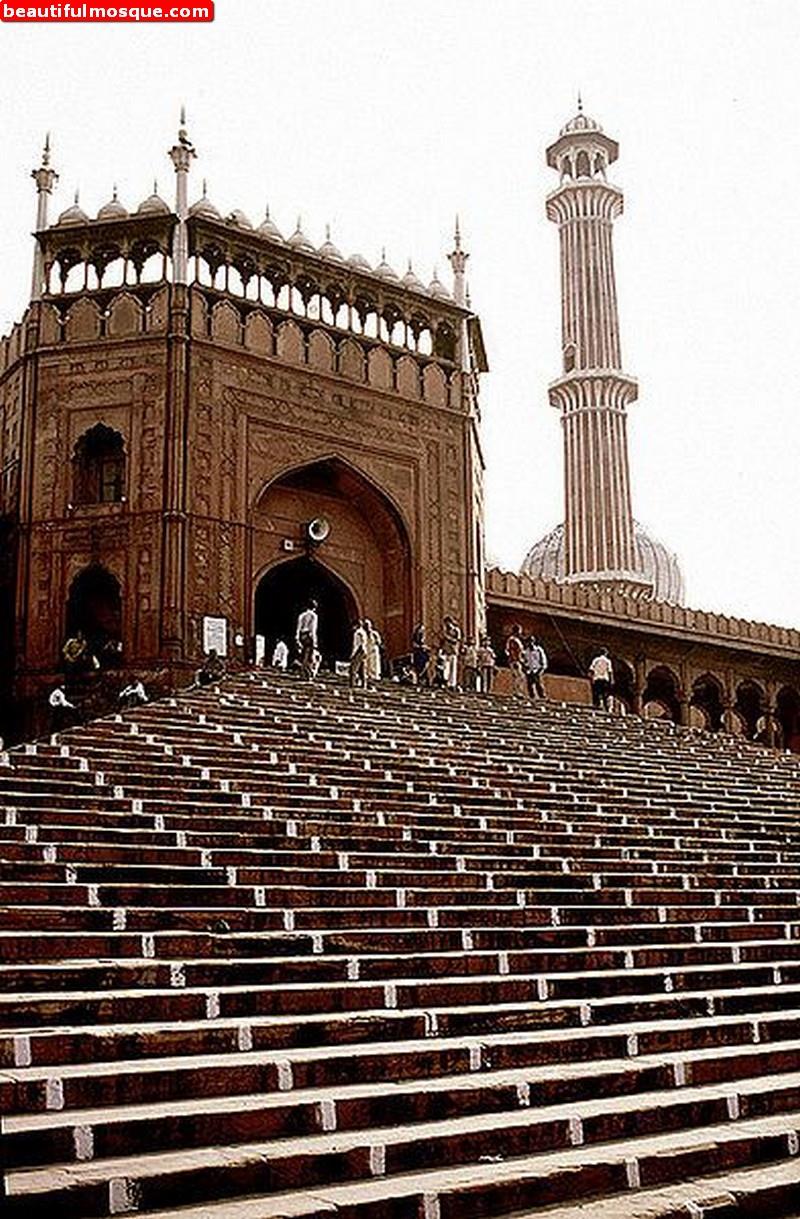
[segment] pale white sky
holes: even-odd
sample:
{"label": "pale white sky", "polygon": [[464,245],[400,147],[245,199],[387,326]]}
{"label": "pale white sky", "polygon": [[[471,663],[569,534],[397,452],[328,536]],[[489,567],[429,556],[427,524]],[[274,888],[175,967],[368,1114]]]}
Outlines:
{"label": "pale white sky", "polygon": [[444,279],[455,211],[462,215],[474,305],[482,317],[492,370],[483,390],[489,547],[503,566],[516,569],[529,545],[563,517],[560,423],[545,394],[560,360],[557,231],[545,218],[543,199],[556,182],[543,151],[574,111],[576,91],[622,149],[612,177],[626,191],[626,212],[615,231],[624,367],[641,381],[629,424],[636,517],[681,556],[691,605],[794,625],[800,624],[797,460],[800,453],[800,6],[793,0],[479,0],[217,0],[217,20],[208,26],[0,26],[0,101],[4,147],[0,201],[0,325],[4,331],[25,306],[35,194],[28,176],[49,127],[61,178],[54,207],[66,207],[77,184],[86,210],[97,210],[118,181],[121,200],[133,206],[150,191],[154,175],[170,199],[174,176],[166,155],[182,100],[188,107],[190,133],[199,151],[193,198],[204,175],[219,209],[243,208],[257,222],[268,199],[275,219],[287,234],[301,212],[305,230],[320,244],[328,221],[338,246],[377,261],[382,245],[401,272],[409,255],[425,279],[437,263]]}

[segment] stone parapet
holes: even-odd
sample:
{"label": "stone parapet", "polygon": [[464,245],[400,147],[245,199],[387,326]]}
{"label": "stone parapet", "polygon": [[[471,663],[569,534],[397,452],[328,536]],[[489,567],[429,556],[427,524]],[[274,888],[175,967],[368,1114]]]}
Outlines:
{"label": "stone parapet", "polygon": [[694,638],[700,641],[763,651],[796,660],[800,658],[800,630],[745,619],[720,613],[636,598],[583,585],[572,585],[533,579],[491,567],[486,574],[486,593],[488,602],[507,607],[516,605],[529,610],[568,615],[577,619],[612,623],[662,635]]}

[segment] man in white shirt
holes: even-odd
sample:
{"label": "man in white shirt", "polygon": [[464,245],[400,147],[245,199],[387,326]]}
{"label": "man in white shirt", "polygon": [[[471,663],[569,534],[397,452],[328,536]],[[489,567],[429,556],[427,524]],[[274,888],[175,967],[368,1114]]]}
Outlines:
{"label": "man in white shirt", "polygon": [[312,599],[305,610],[299,616],[296,633],[296,641],[299,653],[300,665],[302,675],[309,679],[314,676],[315,668],[314,658],[317,651],[318,621],[317,602]]}
{"label": "man in white shirt", "polygon": [[282,639],[278,639],[275,645],[272,656],[272,667],[283,672],[287,671],[288,663],[288,644]]}
{"label": "man in white shirt", "polygon": [[367,682],[367,670],[366,666],[367,658],[368,636],[365,623],[359,619],[354,627],[349,673],[349,680],[352,687],[366,688]]}
{"label": "man in white shirt", "polygon": [[443,620],[440,653],[444,662],[444,685],[450,689],[456,689],[457,685],[459,655],[461,648],[462,633],[459,624],[448,614]]}
{"label": "man in white shirt", "polygon": [[609,711],[609,701],[613,680],[613,667],[606,648],[602,648],[600,652],[592,661],[589,667],[589,673],[591,681],[593,705],[596,709],[602,707],[605,711]]}

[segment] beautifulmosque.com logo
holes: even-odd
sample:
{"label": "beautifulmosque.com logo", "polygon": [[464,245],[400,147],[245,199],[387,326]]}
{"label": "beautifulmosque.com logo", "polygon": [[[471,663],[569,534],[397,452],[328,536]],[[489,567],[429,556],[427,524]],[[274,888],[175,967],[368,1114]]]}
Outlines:
{"label": "beautifulmosque.com logo", "polygon": [[15,5],[3,1],[1,11],[2,21],[33,22],[109,22],[192,21],[205,22],[214,20],[214,0],[209,0],[201,5],[113,5],[63,2],[40,5]]}

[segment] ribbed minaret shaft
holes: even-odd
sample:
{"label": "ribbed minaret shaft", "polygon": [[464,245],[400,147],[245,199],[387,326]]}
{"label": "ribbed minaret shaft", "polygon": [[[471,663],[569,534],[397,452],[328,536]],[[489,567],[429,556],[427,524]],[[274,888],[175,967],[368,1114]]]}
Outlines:
{"label": "ribbed minaret shaft", "polygon": [[559,226],[564,373],[550,388],[550,402],[561,411],[564,443],[566,577],[575,581],[644,582],[635,572],[638,565],[632,513],[627,447],[626,409],[637,396],[636,382],[622,372],[613,252],[613,221],[623,211],[623,194],[605,180],[606,166],[617,157],[617,144],[581,113],[563,131],[558,141],[548,151],[548,163],[561,173],[561,186],[547,198],[547,216]]}

